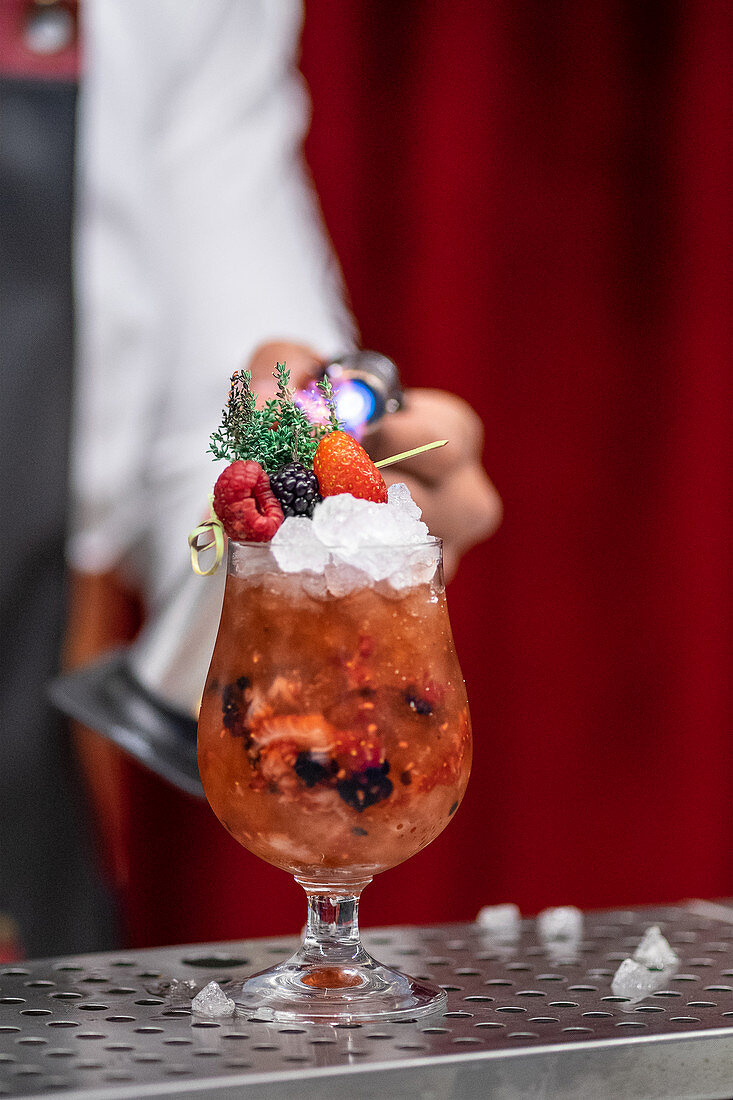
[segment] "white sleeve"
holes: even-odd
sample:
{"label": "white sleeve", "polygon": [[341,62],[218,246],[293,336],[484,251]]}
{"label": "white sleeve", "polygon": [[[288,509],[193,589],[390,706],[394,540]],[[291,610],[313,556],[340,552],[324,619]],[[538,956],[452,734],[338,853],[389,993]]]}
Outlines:
{"label": "white sleeve", "polygon": [[156,593],[173,566],[186,557],[186,532],[198,521],[216,472],[206,450],[209,433],[217,426],[231,373],[266,338],[290,338],[331,354],[353,345],[354,327],[344,303],[340,276],[302,160],[302,141],[308,118],[308,98],[293,62],[301,20],[300,4],[289,0],[88,0],[83,7],[86,62],[81,109],[77,257],[79,355],[73,478],[77,517],[70,545],[71,562],[87,572],[105,569],[144,547],[144,581]]}

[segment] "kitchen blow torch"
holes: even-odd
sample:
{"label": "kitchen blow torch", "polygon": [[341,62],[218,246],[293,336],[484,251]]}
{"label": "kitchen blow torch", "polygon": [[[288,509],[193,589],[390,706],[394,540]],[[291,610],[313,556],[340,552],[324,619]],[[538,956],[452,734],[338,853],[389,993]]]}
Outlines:
{"label": "kitchen blow torch", "polygon": [[[324,365],[321,377],[327,376],[331,381],[337,417],[343,423],[345,430],[359,439],[386,414],[395,412],[402,406],[403,396],[398,369],[393,360],[382,354],[367,349],[344,354]],[[327,422],[328,412],[322,392],[315,381],[295,394],[295,401],[314,423]]]}

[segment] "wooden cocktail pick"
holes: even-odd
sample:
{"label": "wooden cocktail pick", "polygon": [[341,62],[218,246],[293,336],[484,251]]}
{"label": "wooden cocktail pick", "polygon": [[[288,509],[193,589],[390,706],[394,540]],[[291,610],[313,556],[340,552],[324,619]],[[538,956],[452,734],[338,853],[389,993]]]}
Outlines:
{"label": "wooden cocktail pick", "polygon": [[425,452],[445,446],[450,440],[444,439],[425,444],[421,446],[395,455],[379,461],[374,464],[377,468],[385,467],[399,462]]}

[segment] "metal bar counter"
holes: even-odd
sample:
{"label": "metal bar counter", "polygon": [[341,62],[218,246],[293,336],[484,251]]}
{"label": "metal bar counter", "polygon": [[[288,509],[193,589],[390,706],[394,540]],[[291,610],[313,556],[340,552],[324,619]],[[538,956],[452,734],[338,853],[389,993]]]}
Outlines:
{"label": "metal bar counter", "polygon": [[[581,942],[546,947],[537,937],[534,921],[524,921],[520,938],[505,944],[474,924],[376,930],[363,936],[366,946],[382,961],[435,980],[448,991],[447,1010],[417,1021],[344,1025],[278,1024],[241,1017],[216,1021],[192,1015],[189,1002],[169,990],[170,979],[193,980],[199,989],[213,979],[225,984],[287,957],[296,944],[293,939],[262,940],[33,961],[0,967],[0,1096],[62,1096],[82,1100],[161,1096],[261,1100],[289,1097],[327,1100],[374,1097],[454,1098],[680,1098],[733,1096],[733,905],[690,901],[682,906],[587,914]],[[682,960],[663,987],[635,1004],[611,995],[611,978],[621,960],[632,953],[646,927],[658,923]]]}

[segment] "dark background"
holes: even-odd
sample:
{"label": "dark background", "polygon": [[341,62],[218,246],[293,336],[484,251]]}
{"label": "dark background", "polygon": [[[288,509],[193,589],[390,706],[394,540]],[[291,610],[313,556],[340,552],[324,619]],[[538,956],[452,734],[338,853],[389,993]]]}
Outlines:
{"label": "dark background", "polygon": [[[505,522],[493,540],[468,555],[449,591],[451,614],[475,723],[475,768],[465,803],[448,829],[429,849],[370,885],[362,908],[368,924],[471,919],[482,904],[513,900],[529,913],[552,903],[597,906],[733,894],[733,740],[731,728],[731,199],[731,73],[733,6],[724,2],[654,3],[572,0],[559,4],[505,0],[308,0],[302,61],[315,107],[308,156],[365,343],[397,358],[407,382],[455,389],[478,410],[486,426],[485,462],[505,501]],[[133,787],[127,923],[131,942],[170,942],[294,931],[303,919],[302,895],[286,876],[237,848],[208,811],[144,778]],[[160,831],[135,833],[136,799],[161,805]],[[162,867],[178,851],[190,862],[191,879],[168,883]]]}

